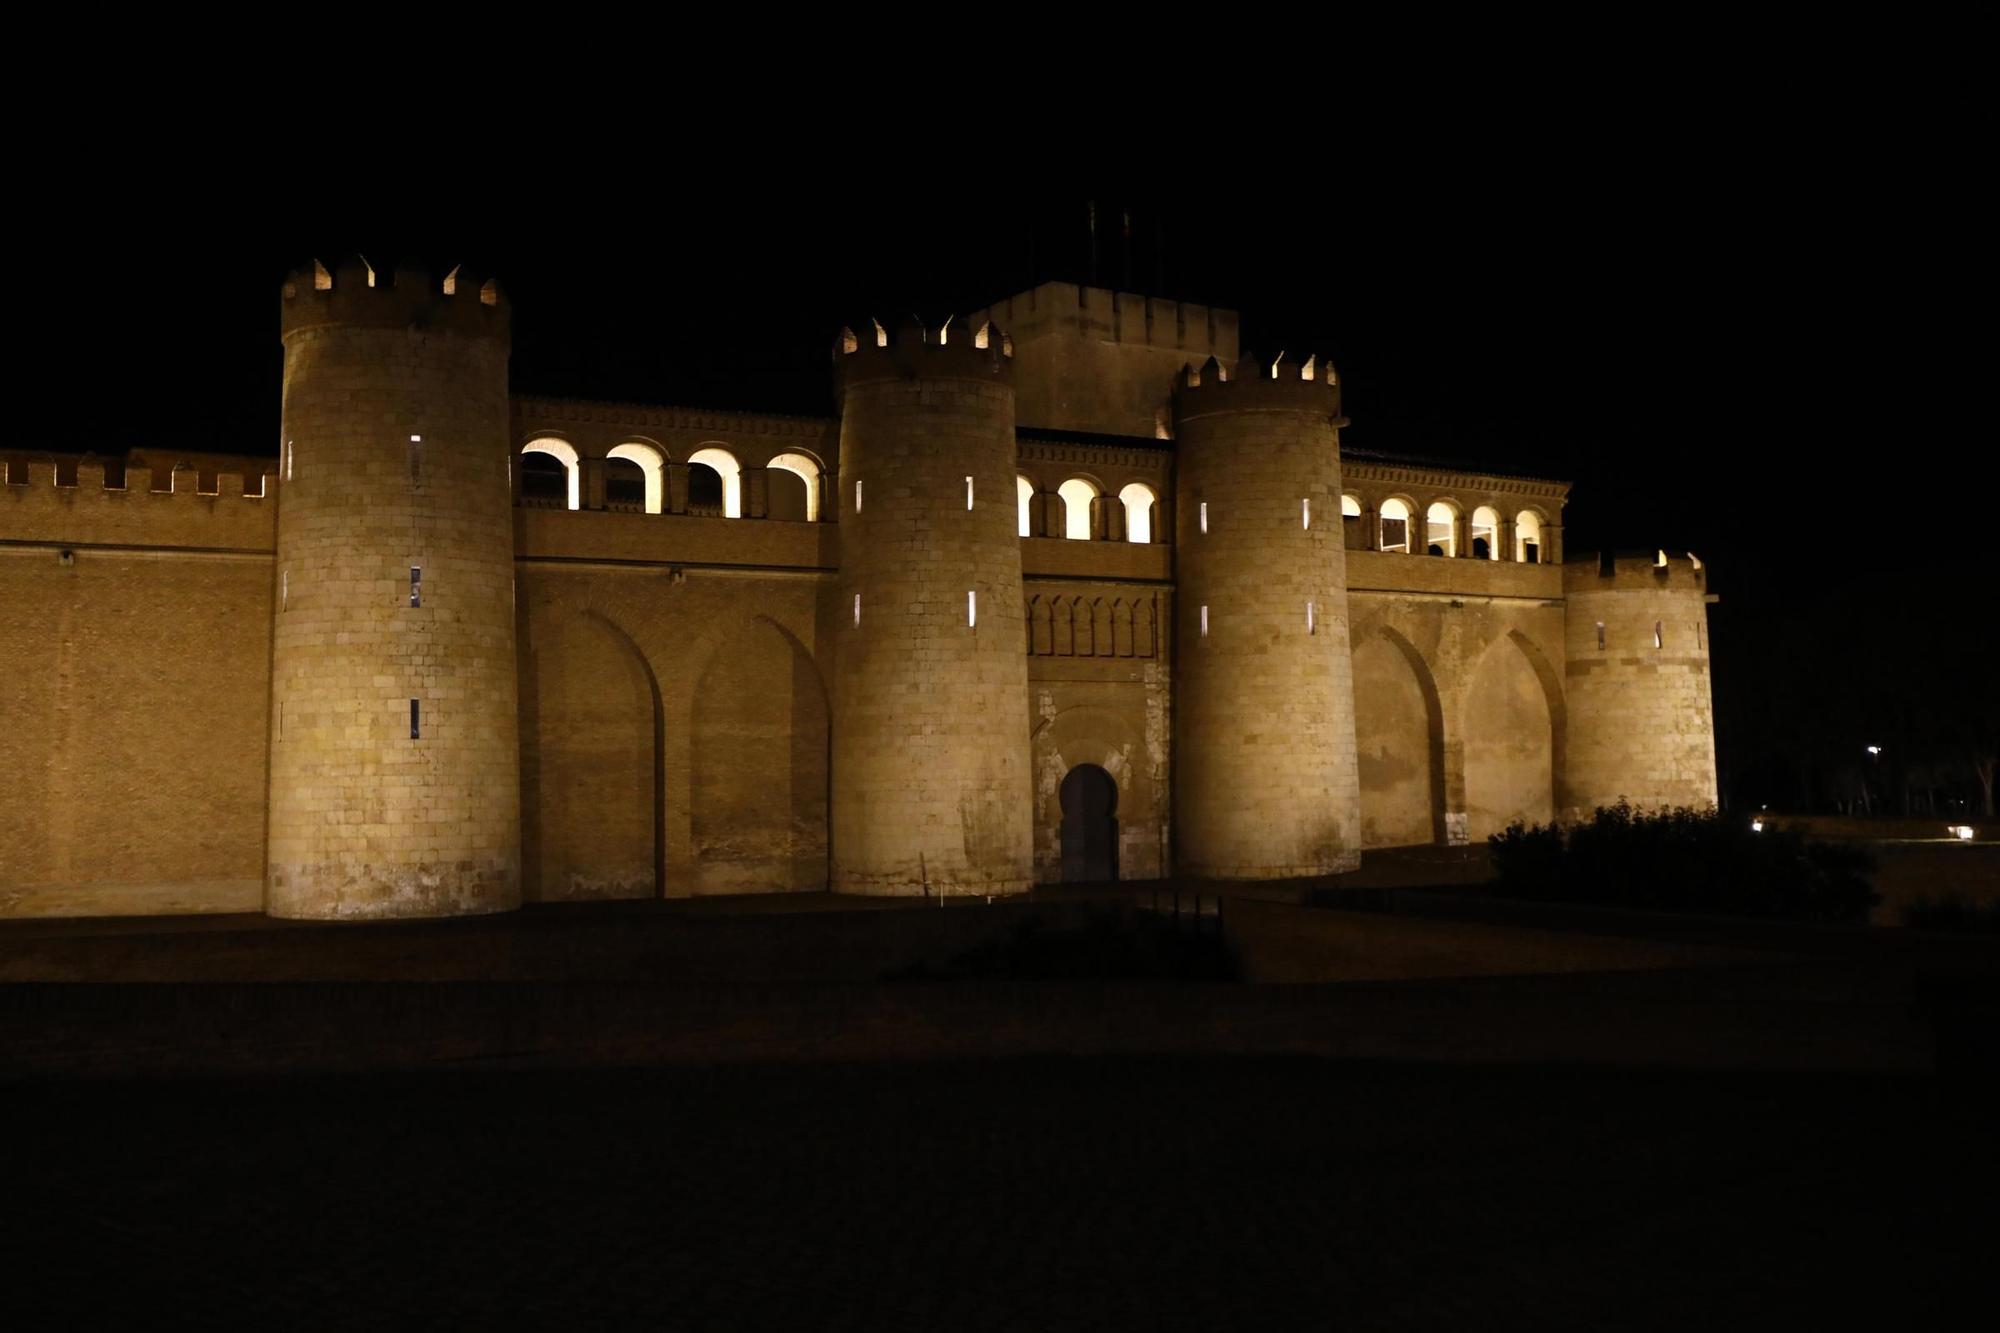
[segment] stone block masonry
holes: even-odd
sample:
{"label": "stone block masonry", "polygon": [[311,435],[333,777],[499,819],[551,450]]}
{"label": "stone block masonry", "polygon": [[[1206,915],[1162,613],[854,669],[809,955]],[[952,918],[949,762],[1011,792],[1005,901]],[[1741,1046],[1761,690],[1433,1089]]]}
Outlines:
{"label": "stone block masonry", "polygon": [[397,272],[392,284],[356,264],[317,286],[318,273],[295,276],[284,301],[285,377],[272,694],[267,910],[278,916],[348,918],[463,914],[511,909],[519,903],[519,797],[513,541],[509,479],[506,311],[493,291],[460,281],[450,295],[420,269]]}

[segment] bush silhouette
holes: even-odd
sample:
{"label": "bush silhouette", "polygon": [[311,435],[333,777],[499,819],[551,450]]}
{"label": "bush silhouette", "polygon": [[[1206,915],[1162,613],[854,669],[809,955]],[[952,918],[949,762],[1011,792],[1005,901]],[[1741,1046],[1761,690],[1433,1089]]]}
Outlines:
{"label": "bush silhouette", "polygon": [[1809,840],[1802,831],[1769,824],[1762,832],[1713,810],[1674,809],[1641,814],[1624,801],[1597,809],[1589,821],[1567,828],[1517,823],[1490,838],[1500,891],[1515,897],[1650,909],[1831,922],[1865,921],[1878,896],[1866,876],[1875,868],[1871,856],[1860,847]]}

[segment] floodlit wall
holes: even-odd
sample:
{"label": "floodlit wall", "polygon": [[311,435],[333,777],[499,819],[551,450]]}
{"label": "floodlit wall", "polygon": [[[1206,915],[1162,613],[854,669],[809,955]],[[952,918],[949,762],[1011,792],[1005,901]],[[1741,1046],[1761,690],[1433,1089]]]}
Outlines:
{"label": "floodlit wall", "polygon": [[316,266],[291,276],[281,306],[285,359],[277,555],[279,585],[273,636],[267,910],[278,916],[324,918],[460,915],[509,909],[520,902],[517,675],[507,379],[508,313],[496,290],[459,275],[449,283],[417,268],[377,275],[357,261],[328,276]]}
{"label": "floodlit wall", "polygon": [[1029,722],[1033,764],[1034,876],[1039,884],[1064,880],[1062,782],[1080,764],[1101,767],[1116,786],[1116,879],[1152,879],[1169,874],[1172,864],[1170,759],[1172,734],[1170,643],[1173,612],[1171,589],[1164,585],[1029,579],[1026,588]]}
{"label": "floodlit wall", "polygon": [[998,894],[1024,891],[1031,884],[1030,779],[1024,709],[1027,686],[1013,391],[1004,334],[973,320],[932,334],[912,320],[882,337],[845,338],[836,358],[842,413],[840,456],[840,615],[833,686],[833,886],[842,891],[881,894]]}
{"label": "floodlit wall", "polygon": [[1361,844],[1344,543],[1340,528],[1339,391],[1330,368],[1286,362],[1271,368],[1248,358],[1225,379],[1216,362],[1186,376],[1177,396],[1177,625],[1175,753],[1178,865],[1185,872],[1221,878],[1263,879],[1331,874],[1358,866]]}
{"label": "floodlit wall", "polygon": [[1717,796],[1708,635],[1706,570],[1693,557],[1656,555],[1582,559],[1564,567],[1566,671],[1569,701],[1568,789],[1563,804],[1567,817],[1586,817],[1594,807],[1623,799],[1640,808],[1713,806]]}
{"label": "floodlit wall", "polygon": [[[1079,876],[1065,840],[1064,779],[1100,768],[1115,792],[1109,874],[1315,875],[1351,866],[1362,847],[1475,842],[1513,822],[1575,816],[1604,801],[1706,805],[1715,795],[1704,572],[1687,557],[1559,564],[1566,485],[1339,454],[1337,389],[1295,366],[1211,364],[1181,393],[1174,440],[1150,439],[1165,354],[1235,344],[1227,314],[1059,286],[1013,298],[1014,338],[955,320],[946,341],[911,328],[842,345],[842,417],[811,418],[505,396],[505,309],[469,283],[449,298],[425,277],[300,277],[324,318],[291,317],[281,458],[134,451],[121,460],[0,454],[0,704],[0,916],[257,910],[295,914],[472,911],[542,901],[807,891],[1002,893]],[[1379,550],[1384,506],[1452,515],[1450,534],[1410,531],[1411,553]],[[541,444],[575,462],[575,508],[564,474],[525,490],[521,451]],[[702,498],[696,457],[734,466],[735,502]],[[1151,496],[1142,533],[1122,497]],[[409,739],[408,698],[422,702],[421,740]],[[1517,559],[1530,520],[1541,563]],[[1016,398],[1044,424],[1016,430]]]}
{"label": "floodlit wall", "polygon": [[1027,427],[1153,439],[1167,423],[1175,376],[1184,365],[1214,356],[1229,365],[1237,359],[1238,314],[1230,310],[1054,281],[1009,298],[971,317],[973,324],[990,317],[1013,338],[1018,424]]}
{"label": "floodlit wall", "polygon": [[198,492],[195,470],[156,475],[143,466],[124,469],[123,486],[106,488],[101,464],[84,460],[60,487],[54,461],[15,458],[0,494],[0,776],[0,916],[139,915],[260,910],[264,854],[265,760],[274,497],[257,495],[263,479],[223,472],[209,495]]}

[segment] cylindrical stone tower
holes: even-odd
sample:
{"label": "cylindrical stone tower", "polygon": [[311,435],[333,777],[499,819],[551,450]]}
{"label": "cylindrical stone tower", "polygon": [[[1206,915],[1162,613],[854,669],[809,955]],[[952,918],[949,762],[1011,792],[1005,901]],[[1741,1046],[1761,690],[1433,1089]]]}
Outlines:
{"label": "cylindrical stone tower", "polygon": [[284,284],[281,324],[285,351],[272,684],[267,911],[286,918],[368,918],[473,914],[507,910],[519,904],[519,791],[508,392],[509,315],[495,285],[454,273],[440,281],[415,266],[379,274],[359,260],[330,275],[316,263]]}
{"label": "cylindrical stone tower", "polygon": [[1717,798],[1705,568],[1691,555],[1670,557],[1662,550],[1650,556],[1590,557],[1564,565],[1566,732],[1560,806],[1565,819],[1587,818],[1596,807],[1623,800],[1640,809],[1712,806]]}
{"label": "cylindrical stone tower", "polygon": [[1184,371],[1175,397],[1177,618],[1175,735],[1177,868],[1187,874],[1217,878],[1262,879],[1323,875],[1354,869],[1360,857],[1359,798],[1346,591],[1338,431],[1344,424],[1335,374],[1315,362],[1259,364],[1253,354],[1228,375],[1213,358],[1199,371]]}
{"label": "cylindrical stone tower", "polygon": [[1009,348],[998,328],[947,324],[933,335],[913,319],[889,334],[872,323],[860,339],[845,330],[835,354],[840,413],[840,571],[832,739],[832,886],[836,891],[885,895],[1025,893],[1032,881],[1031,805],[1023,596],[1017,518],[1015,414]]}

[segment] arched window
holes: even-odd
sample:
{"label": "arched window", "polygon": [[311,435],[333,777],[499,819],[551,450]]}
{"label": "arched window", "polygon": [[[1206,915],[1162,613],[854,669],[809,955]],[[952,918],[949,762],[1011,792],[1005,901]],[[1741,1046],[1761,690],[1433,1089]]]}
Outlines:
{"label": "arched window", "polygon": [[1450,557],[1456,556],[1456,526],[1457,512],[1448,502],[1438,501],[1431,504],[1427,511],[1427,523],[1426,550],[1428,554]]}
{"label": "arched window", "polygon": [[1343,518],[1360,518],[1362,514],[1362,508],[1359,500],[1356,496],[1349,494],[1343,494],[1341,501],[1341,511]]}
{"label": "arched window", "polygon": [[1498,560],[1501,554],[1498,547],[1499,512],[1490,506],[1481,506],[1475,510],[1472,516],[1469,534],[1472,555],[1476,558]]}
{"label": "arched window", "polygon": [[[607,453],[607,460],[625,460],[637,466],[643,474],[643,492],[641,498],[644,512],[650,514],[663,513],[663,458],[659,451],[650,445],[638,442],[626,442],[615,447]],[[607,499],[610,500],[611,470],[607,465]]]}
{"label": "arched window", "polygon": [[[738,519],[742,515],[740,466],[734,456],[725,449],[710,446],[699,449],[689,456],[690,472],[690,509],[719,505],[721,516]],[[714,474],[713,480],[695,475],[695,468],[705,468]]]}
{"label": "arched window", "polygon": [[1036,492],[1034,484],[1024,476],[1017,476],[1018,527],[1020,536],[1027,537],[1032,535],[1032,503]]}
{"label": "arched window", "polygon": [[[575,510],[580,508],[581,493],[579,459],[576,450],[568,442],[552,437],[534,439],[522,447],[522,454],[546,456],[560,461],[567,475],[564,497],[568,509]],[[535,473],[524,460],[523,467],[523,495],[527,498],[544,498],[535,495],[532,483]]]}
{"label": "arched window", "polygon": [[1516,516],[1515,558],[1517,562],[1535,564],[1541,563],[1542,523],[1539,515],[1530,510],[1523,510]]}
{"label": "arched window", "polygon": [[[804,484],[803,521],[818,522],[821,499],[821,469],[817,460],[799,453],[785,453],[773,457],[767,465],[772,469],[792,474]],[[770,518],[797,518],[797,505],[792,503],[781,504],[775,483],[772,488]]]}
{"label": "arched window", "polygon": [[1127,541],[1135,543],[1150,543],[1155,496],[1151,489],[1143,484],[1135,482],[1127,485],[1118,493],[1125,510]]}
{"label": "arched window", "polygon": [[1092,537],[1091,506],[1099,492],[1095,486],[1082,478],[1073,478],[1064,482],[1057,490],[1065,505],[1065,538],[1088,541]]}
{"label": "arched window", "polygon": [[1409,553],[1410,549],[1410,529],[1411,511],[1407,502],[1392,498],[1383,502],[1380,511],[1380,540],[1379,549],[1385,552]]}

